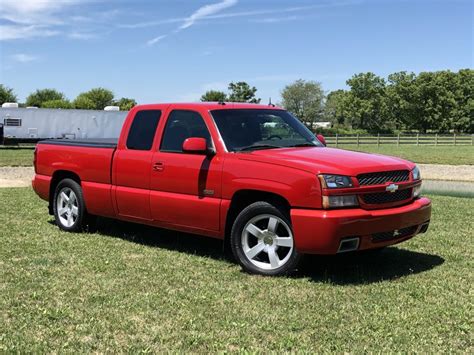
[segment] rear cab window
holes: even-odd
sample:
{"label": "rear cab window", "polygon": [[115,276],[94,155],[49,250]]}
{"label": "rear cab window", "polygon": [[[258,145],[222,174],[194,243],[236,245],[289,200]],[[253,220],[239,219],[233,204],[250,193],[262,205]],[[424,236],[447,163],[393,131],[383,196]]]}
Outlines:
{"label": "rear cab window", "polygon": [[131,150],[150,150],[152,146],[155,135],[156,130],[161,116],[161,110],[142,110],[137,112],[134,118],[127,137],[126,147]]}

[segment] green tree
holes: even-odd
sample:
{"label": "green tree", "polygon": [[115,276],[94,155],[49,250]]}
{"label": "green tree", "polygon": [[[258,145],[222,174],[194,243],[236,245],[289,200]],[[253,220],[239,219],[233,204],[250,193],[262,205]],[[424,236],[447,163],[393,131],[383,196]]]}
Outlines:
{"label": "green tree", "polygon": [[65,98],[64,94],[54,89],[50,89],[46,88],[48,89],[39,89],[29,95],[26,100],[26,106],[29,106],[42,107],[43,103],[46,102],[56,100],[64,100]]}
{"label": "green tree", "polygon": [[227,96],[225,92],[214,90],[208,90],[210,91],[206,91],[206,93],[201,96],[200,101],[205,102],[223,102],[227,101]]}
{"label": "green tree", "polygon": [[453,128],[457,131],[469,133],[474,133],[474,70],[470,69],[461,69],[457,74],[456,83],[457,81],[456,90],[454,96],[457,104],[453,110]]}
{"label": "green tree", "polygon": [[249,83],[243,82],[237,82],[235,83],[231,82],[228,87],[230,93],[228,96],[228,101],[233,102],[260,103],[261,99],[255,97],[257,89],[254,87],[250,87]]}
{"label": "green tree", "polygon": [[95,88],[86,92],[79,94],[73,103],[76,108],[84,109],[88,109],[103,110],[107,106],[113,105],[114,96],[113,92],[107,89],[103,88]]}
{"label": "green tree", "polygon": [[300,79],[284,88],[281,93],[283,107],[284,107],[295,115],[307,125],[312,128],[313,122],[320,121],[323,117],[324,92],[319,82],[311,81],[307,81]]}
{"label": "green tree", "polygon": [[74,101],[72,104],[75,109],[93,110],[96,109],[95,106],[94,102],[89,98],[88,97],[79,95]]}
{"label": "green tree", "polygon": [[43,102],[41,107],[43,108],[62,109],[72,109],[73,107],[72,103],[69,101],[64,99],[62,100],[52,100],[44,102]]}
{"label": "green tree", "polygon": [[327,96],[326,101],[324,107],[324,119],[333,123],[334,126],[343,126],[345,122],[346,114],[345,105],[345,101],[348,95],[348,92],[344,90],[336,90],[331,92]]}
{"label": "green tree", "polygon": [[14,93],[13,89],[3,85],[4,84],[0,84],[0,105],[1,105],[6,102],[17,102],[17,97]]}
{"label": "green tree", "polygon": [[385,95],[385,99],[386,119],[396,123],[397,128],[404,129],[410,129],[414,126],[414,122],[417,118],[418,110],[415,98],[416,88],[416,75],[413,73],[408,73],[404,71],[395,73],[389,75]]}
{"label": "green tree", "polygon": [[128,111],[132,109],[133,107],[137,105],[137,103],[134,99],[128,98],[122,98],[114,102],[114,105],[120,107],[120,110],[124,111]]}
{"label": "green tree", "polygon": [[392,130],[395,126],[393,122],[387,121],[384,115],[386,113],[385,106],[385,80],[371,72],[355,74],[354,76],[346,81],[347,84],[350,88],[349,94],[344,102],[345,109],[347,113],[347,124],[356,129],[364,129],[370,132],[382,132]]}

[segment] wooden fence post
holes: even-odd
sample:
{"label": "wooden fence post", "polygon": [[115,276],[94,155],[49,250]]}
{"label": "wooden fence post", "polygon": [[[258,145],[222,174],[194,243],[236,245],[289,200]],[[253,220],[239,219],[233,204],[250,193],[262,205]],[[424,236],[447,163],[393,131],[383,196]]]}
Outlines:
{"label": "wooden fence post", "polygon": [[380,135],[378,132],[377,139],[377,145],[379,148],[380,144]]}
{"label": "wooden fence post", "polygon": [[401,145],[400,144],[400,133],[398,133],[397,138],[397,146]]}
{"label": "wooden fence post", "polygon": [[357,133],[357,147],[359,147],[359,133]]}
{"label": "wooden fence post", "polygon": [[416,138],[416,144],[418,147],[419,143],[419,133],[417,133]]}
{"label": "wooden fence post", "polygon": [[435,137],[435,146],[437,146],[438,142],[438,135],[436,132]]}
{"label": "wooden fence post", "polygon": [[338,133],[336,133],[335,138],[335,142],[337,148],[338,146]]}
{"label": "wooden fence post", "polygon": [[453,137],[454,139],[454,146],[456,146],[456,133],[455,132]]}

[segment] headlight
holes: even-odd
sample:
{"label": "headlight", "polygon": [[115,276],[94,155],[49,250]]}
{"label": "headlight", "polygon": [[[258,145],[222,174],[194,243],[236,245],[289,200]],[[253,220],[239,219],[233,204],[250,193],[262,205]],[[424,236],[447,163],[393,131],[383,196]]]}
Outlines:
{"label": "headlight", "polygon": [[346,176],[338,175],[320,175],[320,179],[323,186],[325,188],[333,189],[338,188],[346,188],[353,187],[352,181],[350,177]]}
{"label": "headlight", "polygon": [[420,197],[422,189],[421,183],[420,185],[415,186],[413,190],[413,197],[416,198]]}
{"label": "headlight", "polygon": [[420,180],[421,178],[421,174],[419,169],[416,165],[415,167],[412,171],[413,180]]}
{"label": "headlight", "polygon": [[356,196],[357,195],[342,195],[340,196],[323,196],[323,207],[327,209],[330,208],[334,208],[349,207],[358,206],[358,200]]}

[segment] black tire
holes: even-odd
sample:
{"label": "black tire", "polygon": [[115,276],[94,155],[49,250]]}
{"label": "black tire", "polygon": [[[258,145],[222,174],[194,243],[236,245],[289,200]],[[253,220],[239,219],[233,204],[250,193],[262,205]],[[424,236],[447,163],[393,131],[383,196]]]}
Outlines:
{"label": "black tire", "polygon": [[[230,243],[233,255],[245,271],[249,273],[270,276],[275,276],[288,275],[298,266],[301,256],[296,250],[290,219],[286,212],[267,202],[260,201],[252,204],[243,209],[236,218],[232,227],[230,239]],[[259,244],[259,249],[264,242],[264,249],[250,259],[243,248],[247,248],[247,253]],[[260,237],[256,237],[253,233],[249,233],[247,228],[252,225],[254,220],[262,226],[257,233]],[[277,260],[283,263],[279,266],[270,265],[274,259],[275,251],[278,257]],[[277,220],[276,227],[272,233],[270,226],[270,220]],[[292,246],[282,245],[277,245],[285,239],[285,244],[289,243],[288,238],[292,240]],[[248,242],[250,238],[254,239],[254,244],[250,247]],[[268,224],[265,230],[265,218],[268,218]],[[273,258],[269,257],[271,252]],[[255,264],[262,264],[262,267]],[[288,237],[282,235],[289,234]],[[273,248],[273,253],[269,248]],[[270,269],[266,268],[266,263]]]}
{"label": "black tire", "polygon": [[[53,201],[53,210],[55,218],[55,221],[59,228],[65,231],[72,232],[80,232],[85,230],[89,216],[87,214],[82,190],[81,186],[74,180],[67,178],[59,182],[55,189]],[[74,214],[66,212],[60,216],[60,210],[58,210],[59,206],[64,199],[62,200],[61,194],[72,191],[78,203],[72,206],[77,207],[77,217],[73,215],[71,224],[68,224],[69,218],[69,214]]]}

